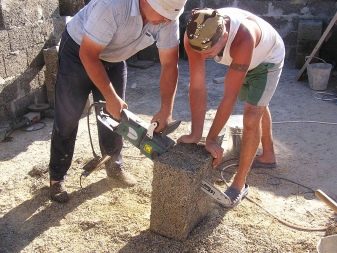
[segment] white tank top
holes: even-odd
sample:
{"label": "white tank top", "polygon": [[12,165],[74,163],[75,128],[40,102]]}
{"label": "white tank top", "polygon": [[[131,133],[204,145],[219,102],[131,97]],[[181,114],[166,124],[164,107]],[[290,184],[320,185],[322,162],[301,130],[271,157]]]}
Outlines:
{"label": "white tank top", "polygon": [[249,70],[253,69],[263,62],[268,63],[281,63],[284,59],[285,53],[285,49],[284,44],[282,39],[276,30],[268,23],[264,20],[257,16],[247,11],[236,8],[228,7],[230,8],[224,8],[218,9],[219,13],[224,16],[228,16],[230,19],[230,30],[228,35],[228,39],[222,57],[217,56],[213,59],[217,62],[226,65],[230,65],[232,61],[232,57],[230,55],[230,48],[233,41],[236,35],[242,20],[248,17],[254,17],[262,32],[260,41],[257,47],[254,48],[251,62],[249,66]]}

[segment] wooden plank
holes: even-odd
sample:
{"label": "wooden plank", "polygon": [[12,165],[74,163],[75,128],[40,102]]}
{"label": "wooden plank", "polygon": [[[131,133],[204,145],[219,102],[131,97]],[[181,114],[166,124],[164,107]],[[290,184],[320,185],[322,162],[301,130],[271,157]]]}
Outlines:
{"label": "wooden plank", "polygon": [[296,78],[296,80],[299,80],[310,62],[317,52],[321,46],[327,36],[332,28],[335,24],[337,20],[337,11],[336,13],[332,19],[331,20],[328,26],[324,32],[320,39],[313,50],[310,55],[306,60],[305,63],[299,72]]}

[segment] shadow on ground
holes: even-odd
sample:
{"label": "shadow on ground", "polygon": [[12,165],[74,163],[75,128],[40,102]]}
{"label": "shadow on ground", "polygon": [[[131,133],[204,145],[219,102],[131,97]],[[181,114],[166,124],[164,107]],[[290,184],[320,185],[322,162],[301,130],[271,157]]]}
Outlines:
{"label": "shadow on ground", "polygon": [[19,252],[32,242],[38,236],[51,227],[60,226],[60,220],[64,219],[66,215],[88,200],[95,198],[106,192],[116,188],[116,186],[112,186],[108,179],[103,179],[82,189],[77,190],[69,194],[70,200],[67,204],[61,204],[49,201],[49,188],[45,187],[36,192],[33,198],[25,201],[5,214],[0,220],[0,246],[1,252]]}

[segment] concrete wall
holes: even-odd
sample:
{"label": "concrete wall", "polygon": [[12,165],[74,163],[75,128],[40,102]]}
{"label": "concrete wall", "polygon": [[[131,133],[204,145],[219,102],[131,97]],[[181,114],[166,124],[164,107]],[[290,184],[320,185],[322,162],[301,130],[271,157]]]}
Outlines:
{"label": "concrete wall", "polygon": [[[58,43],[60,36],[65,24],[65,16],[73,16],[89,0],[0,0],[0,118],[0,122],[20,116],[26,112],[26,108],[30,103],[47,102],[45,86],[45,70],[42,49],[54,46]],[[298,26],[300,19],[310,19],[323,20],[326,25],[336,11],[336,1],[324,0],[317,1],[293,0],[272,1],[258,0],[188,0],[184,13],[181,18],[181,26],[183,31],[188,16],[193,8],[206,6],[216,8],[228,6],[234,6],[251,11],[264,18],[274,25],[284,39],[286,44],[287,59],[295,59],[297,43]],[[337,50],[333,44],[331,50]],[[336,55],[331,53],[329,48],[329,55]],[[181,52],[184,52],[182,47]]]}

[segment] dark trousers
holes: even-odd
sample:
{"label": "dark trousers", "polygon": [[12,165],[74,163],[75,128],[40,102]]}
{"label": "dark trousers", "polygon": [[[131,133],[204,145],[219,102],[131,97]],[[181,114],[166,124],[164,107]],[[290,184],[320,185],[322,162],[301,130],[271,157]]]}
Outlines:
{"label": "dark trousers", "polygon": [[[79,121],[90,93],[92,92],[94,101],[105,100],[100,92],[89,78],[79,57],[79,45],[75,43],[66,31],[62,35],[59,51],[59,66],[55,89],[55,114],[51,144],[51,152],[49,168],[50,174],[50,179],[57,181],[63,180],[71,164],[72,160]],[[114,157],[117,166],[123,162],[120,154],[123,144],[122,137],[117,134],[112,132],[99,122],[97,122],[100,148],[102,154],[108,154]],[[121,98],[125,99],[125,89],[127,77],[127,68],[125,62],[111,63],[103,62],[106,71],[117,93]]]}

